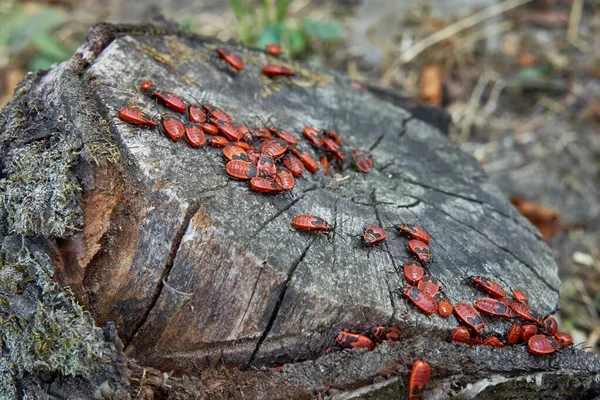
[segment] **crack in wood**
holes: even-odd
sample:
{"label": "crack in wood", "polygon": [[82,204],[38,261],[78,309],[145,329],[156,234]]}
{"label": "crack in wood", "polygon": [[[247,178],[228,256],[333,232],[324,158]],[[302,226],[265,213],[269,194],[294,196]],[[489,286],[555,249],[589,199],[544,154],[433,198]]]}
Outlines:
{"label": "crack in wood", "polygon": [[237,329],[239,330],[240,327],[244,320],[251,303],[257,287],[261,276],[264,269],[265,268],[266,260],[261,263],[261,267],[258,274],[257,278],[253,286],[251,294],[248,301],[241,319],[239,323],[238,324]]}
{"label": "crack in wood", "polygon": [[378,137],[375,141],[369,148],[369,152],[372,152],[382,141],[386,135],[387,134],[382,134],[382,135]]}
{"label": "crack in wood", "polygon": [[279,313],[281,307],[290,282],[297,268],[305,258],[310,248],[317,238],[315,236],[308,244],[300,256],[292,265],[282,286],[276,303],[266,327],[258,341],[255,348],[246,365],[247,368],[251,366],[263,343],[265,341],[271,330]]}
{"label": "crack in wood", "polygon": [[146,322],[151,312],[157,303],[165,283],[166,282],[173,267],[174,261],[182,241],[183,237],[189,226],[193,217],[199,209],[201,207],[196,203],[191,203],[186,210],[183,220],[173,239],[170,251],[168,255],[162,272],[161,277],[156,286],[148,306],[145,311],[141,319],[134,328],[131,335],[125,344],[125,351],[127,349]]}

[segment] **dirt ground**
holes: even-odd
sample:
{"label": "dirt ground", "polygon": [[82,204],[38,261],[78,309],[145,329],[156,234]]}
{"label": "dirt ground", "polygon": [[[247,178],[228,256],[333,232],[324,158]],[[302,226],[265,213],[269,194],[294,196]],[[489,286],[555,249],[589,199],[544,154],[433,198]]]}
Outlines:
{"label": "dirt ground", "polygon": [[[539,228],[558,262],[563,283],[559,316],[561,329],[571,334],[579,345],[599,353],[600,328],[600,2],[577,0],[512,0],[496,1],[479,0],[451,2],[425,1],[399,9],[396,1],[300,0],[291,3],[285,23],[295,27],[308,17],[321,21],[338,21],[343,29],[337,40],[310,39],[308,45],[297,57],[316,65],[337,69],[366,84],[395,89],[445,109],[455,122],[450,136],[467,152],[472,154],[517,207]],[[17,43],[8,35],[0,35],[0,106],[9,100],[14,87],[30,68],[49,66],[64,54],[70,55],[93,23],[102,20],[113,22],[142,22],[159,13],[193,31],[226,40],[239,38],[236,19],[227,2],[211,0],[132,1],[51,0],[46,2],[8,3],[0,7],[0,20],[13,19],[15,27],[10,34],[29,39]],[[40,24],[28,19],[50,9],[56,24]]]}

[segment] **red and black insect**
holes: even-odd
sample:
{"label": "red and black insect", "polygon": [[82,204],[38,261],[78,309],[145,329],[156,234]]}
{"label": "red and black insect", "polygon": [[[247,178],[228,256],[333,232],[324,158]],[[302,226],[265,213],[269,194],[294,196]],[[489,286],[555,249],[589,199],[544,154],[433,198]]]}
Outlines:
{"label": "red and black insect", "polygon": [[329,166],[329,161],[326,156],[325,156],[321,158],[320,163],[324,170],[324,175],[326,176],[327,174],[328,176],[330,164]]}
{"label": "red and black insect", "polygon": [[257,176],[257,171],[255,166],[251,163],[240,160],[232,160],[227,163],[226,168],[226,173],[232,177],[242,180],[249,180]]}
{"label": "red and black insect", "polygon": [[282,130],[278,130],[274,128],[269,128],[272,134],[285,141],[286,141],[289,145],[294,146],[298,144],[298,142],[297,138],[293,136],[290,132]]}
{"label": "red and black insect", "polygon": [[524,292],[518,289],[514,289],[512,293],[513,293],[513,297],[517,302],[522,303],[527,305],[529,304],[529,300],[527,296],[526,296]]}
{"label": "red and black insect", "polygon": [[506,343],[508,345],[513,345],[517,343],[521,337],[522,331],[522,327],[516,324],[512,324],[509,328],[507,332],[507,336]]}
{"label": "red and black insect", "polygon": [[429,246],[423,242],[415,239],[408,240],[408,247],[411,252],[415,255],[420,262],[424,263],[428,263],[431,259],[431,255]]}
{"label": "red and black insect", "polygon": [[413,261],[407,261],[403,268],[405,279],[411,284],[415,284],[423,278],[424,274],[424,270],[420,263]]}
{"label": "red and black insect", "polygon": [[498,348],[500,348],[504,347],[504,344],[495,336],[490,336],[483,341],[481,345],[486,346]]}
{"label": "red and black insect", "polygon": [[272,134],[269,129],[262,127],[256,127],[251,130],[252,136],[256,139],[265,139],[269,138],[273,135]]}
{"label": "red and black insect", "polygon": [[542,335],[533,335],[528,341],[527,347],[529,352],[533,354],[540,355],[550,354],[561,348],[560,345],[553,337]]}
{"label": "red and black insect", "polygon": [[371,171],[373,167],[373,163],[371,159],[367,153],[361,150],[356,150],[352,152],[352,157],[354,164],[360,172],[367,173]]}
{"label": "red and black insect", "polygon": [[222,120],[213,121],[221,134],[231,141],[236,142],[242,139],[242,136],[238,129],[232,125],[232,124]]}
{"label": "red and black insect", "polygon": [[148,90],[152,88],[153,84],[153,82],[149,80],[145,81],[143,81],[140,86],[143,91]]}
{"label": "red and black insect", "polygon": [[467,328],[460,326],[456,328],[451,337],[450,340],[453,343],[459,343],[470,344],[471,340],[471,336],[470,333]]}
{"label": "red and black insect", "polygon": [[435,297],[439,290],[439,283],[438,279],[430,275],[426,275],[419,281],[417,287],[421,290],[427,293],[433,297]]}
{"label": "red and black insect", "polygon": [[285,170],[280,170],[274,177],[275,181],[280,187],[283,191],[287,191],[291,190],[294,186],[295,185],[295,181],[293,176],[289,171]]}
{"label": "red and black insect", "polygon": [[283,49],[277,44],[267,44],[266,49],[269,54],[273,56],[277,56],[281,54],[283,51]]}
{"label": "red and black insect", "polygon": [[530,338],[538,333],[538,328],[536,325],[532,324],[527,324],[520,327],[522,328],[521,337],[524,342],[527,342]]}
{"label": "red and black insect", "polygon": [[251,190],[258,192],[265,193],[270,193],[274,194],[282,191],[282,188],[276,183],[274,179],[270,178],[258,177],[253,177],[250,182],[250,186]]}
{"label": "red and black insect", "polygon": [[454,305],[454,309],[455,315],[466,325],[475,331],[480,334],[486,329],[485,324],[481,316],[475,308],[469,304],[465,303],[459,303]]}
{"label": "red and black insect", "polygon": [[205,134],[201,128],[198,124],[192,122],[188,122],[185,126],[185,133],[186,139],[190,146],[194,148],[198,148],[203,146],[206,142],[206,138]]}
{"label": "red and black insect", "polygon": [[266,65],[262,70],[262,73],[267,76],[273,78],[271,77],[280,76],[293,76],[295,72],[291,69],[280,65],[268,64],[270,65]]}
{"label": "red and black insect", "polygon": [[174,94],[161,90],[157,90],[152,93],[159,101],[167,107],[175,111],[180,113],[184,113],[187,107],[186,103],[179,97]]}
{"label": "red and black insect", "polygon": [[254,150],[254,147],[243,141],[240,141],[236,142],[236,145],[241,148],[245,151],[247,152],[248,151]]}
{"label": "red and black insect", "polygon": [[430,242],[431,238],[429,234],[426,230],[419,226],[412,224],[405,223],[401,223],[394,228],[400,233],[404,234],[410,238],[418,240],[426,244]]}
{"label": "red and black insect", "polygon": [[365,348],[371,351],[374,349],[374,343],[367,336],[359,334],[342,331],[340,331],[335,339],[338,344],[343,347],[348,348]]}
{"label": "red and black insect", "polygon": [[163,127],[165,132],[170,139],[174,141],[178,141],[184,136],[185,132],[185,128],[182,122],[178,118],[173,115],[169,114],[165,114],[163,117]]}
{"label": "red and black insect", "polygon": [[206,139],[206,143],[211,146],[214,147],[223,147],[227,146],[230,142],[226,138],[222,136],[217,135],[215,136],[211,136]]}
{"label": "red and black insect", "polygon": [[304,165],[295,155],[287,154],[282,157],[282,160],[286,168],[288,168],[294,177],[300,177],[304,173],[305,169]]}
{"label": "red and black insect", "polygon": [[213,124],[208,122],[203,122],[205,123],[199,123],[199,124],[206,134],[213,135],[218,135],[219,133],[219,131],[217,127]]}
{"label": "red and black insect", "polygon": [[306,139],[310,141],[312,145],[318,148],[322,147],[321,146],[321,142],[323,138],[320,132],[319,132],[314,128],[309,126],[305,126],[303,129],[303,133]]}
{"label": "red and black insect", "polygon": [[251,132],[247,127],[243,125],[238,125],[240,126],[235,126],[242,138],[242,140],[249,141],[253,140],[254,138]]}
{"label": "red and black insect", "polygon": [[443,298],[438,304],[438,309],[437,311],[439,316],[443,318],[447,318],[451,315],[453,311],[453,307],[451,302],[447,298]]}
{"label": "red and black insect", "polygon": [[249,161],[256,165],[262,154],[258,151],[256,150],[251,150],[247,152],[248,158]]}
{"label": "red and black insect", "polygon": [[554,317],[550,316],[547,316],[542,322],[542,326],[541,324],[540,330],[544,333],[551,336],[558,332],[558,324]]}
{"label": "red and black insect", "polygon": [[275,175],[277,172],[277,168],[274,161],[272,157],[266,155],[262,155],[259,159],[257,163],[257,169],[262,176],[266,177]]}
{"label": "red and black insect", "polygon": [[403,292],[403,295],[409,299],[413,304],[423,312],[427,314],[433,314],[437,309],[437,303],[433,297],[426,293],[415,287],[407,286]]}
{"label": "red and black insect", "polygon": [[219,48],[221,49],[217,49],[217,52],[221,58],[225,60],[231,67],[238,71],[239,71],[243,70],[244,66],[242,59],[237,55],[235,53],[229,52],[224,49]]}
{"label": "red and black insect", "polygon": [[152,117],[147,114],[136,108],[125,107],[120,109],[119,116],[120,119],[130,124],[138,125],[142,127],[155,127],[156,123]]}
{"label": "red and black insect", "polygon": [[363,243],[367,246],[373,246],[384,241],[388,235],[382,227],[376,226],[371,225],[366,227],[363,236]]}
{"label": "red and black insect", "polygon": [[488,293],[497,298],[505,298],[505,290],[498,283],[491,279],[481,276],[473,276],[472,278],[473,282],[477,285],[484,291]]}
{"label": "red and black insect", "polygon": [[266,139],[258,143],[258,147],[263,154],[273,157],[275,159],[280,157],[287,151],[288,147],[287,142],[279,140],[271,139],[272,140]]}
{"label": "red and black insect", "polygon": [[[512,310],[510,310],[510,307],[512,303],[512,301],[507,298],[503,297],[501,298],[497,298],[497,300],[501,302],[512,312]],[[514,318],[514,315],[513,316]]]}
{"label": "red and black insect", "polygon": [[327,137],[333,140],[339,145],[341,146],[342,145],[342,141],[340,137],[338,136],[336,132],[332,131],[326,131],[325,133]]}
{"label": "red and black insect", "polygon": [[505,304],[498,300],[493,298],[478,298],[475,303],[475,308],[481,312],[491,315],[506,318],[512,318],[512,314]]}
{"label": "red and black insect", "polygon": [[202,123],[206,122],[206,115],[204,111],[200,106],[195,104],[191,104],[188,108],[188,114],[190,121],[197,123]]}
{"label": "red and black insect", "polygon": [[413,365],[410,375],[409,382],[409,400],[413,400],[422,398],[425,385],[426,385],[429,380],[431,371],[428,363],[422,360],[417,360]]}
{"label": "red and black insect", "polygon": [[573,339],[569,334],[562,332],[556,332],[553,336],[557,341],[559,343],[561,347],[565,347],[568,346],[573,343]]}
{"label": "red and black insect", "polygon": [[247,161],[248,161],[247,153],[245,151],[242,147],[236,145],[230,144],[223,148],[223,154],[226,159],[230,161],[236,160]]}
{"label": "red and black insect", "polygon": [[401,332],[399,328],[388,326],[377,326],[371,329],[371,333],[374,338],[378,341],[390,340],[393,341],[399,341]]}
{"label": "red and black insect", "polygon": [[293,150],[292,148],[292,153],[303,163],[306,168],[310,172],[314,174],[318,169],[319,165],[315,159],[308,153],[304,151],[294,148]]}
{"label": "red and black insect", "polygon": [[209,104],[205,104],[203,107],[204,109],[211,117],[213,119],[219,120],[227,122],[231,124],[234,120],[226,112],[219,108],[213,105]]}
{"label": "red and black insect", "polygon": [[530,309],[527,305],[518,302],[514,302],[510,305],[512,310],[516,316],[522,319],[536,323],[538,325],[542,325],[542,320],[540,316],[534,311]]}
{"label": "red and black insect", "polygon": [[328,137],[327,138],[323,138],[321,142],[322,148],[331,153],[336,159],[341,160],[345,158],[345,154],[339,150],[340,146],[332,139]]}
{"label": "red and black insect", "polygon": [[319,217],[314,216],[309,214],[303,214],[294,217],[291,222],[292,226],[297,230],[314,231],[331,231],[329,223],[325,220]]}

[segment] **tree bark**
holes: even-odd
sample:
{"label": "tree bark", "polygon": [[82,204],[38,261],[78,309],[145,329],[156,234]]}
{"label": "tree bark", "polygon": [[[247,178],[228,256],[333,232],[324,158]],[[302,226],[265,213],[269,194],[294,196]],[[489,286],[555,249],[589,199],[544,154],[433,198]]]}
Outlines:
{"label": "tree bark", "polygon": [[[381,89],[359,90],[344,76],[269,56],[264,52],[157,26],[119,26],[99,24],[70,61],[26,78],[2,113],[0,152],[2,156],[0,234],[5,255],[0,303],[4,349],[1,368],[2,387],[17,395],[48,393],[52,398],[141,396],[163,398],[286,398],[328,396],[335,398],[386,398],[392,393],[404,393],[411,362],[422,358],[432,365],[432,378],[426,388],[425,398],[443,398],[454,393],[466,398],[566,398],[598,395],[600,363],[597,356],[567,347],[550,356],[531,356],[523,345],[497,349],[447,343],[458,320],[424,316],[396,292],[405,285],[400,267],[409,256],[405,238],[391,234],[384,245],[367,251],[358,238],[367,224],[390,227],[400,222],[418,223],[431,233],[433,261],[429,271],[440,280],[444,293],[454,301],[474,302],[482,294],[467,282],[470,275],[487,275],[508,288],[526,290],[533,308],[544,316],[556,310],[560,284],[555,263],[535,228],[515,210],[474,161],[446,137],[447,115]],[[270,196],[249,191],[247,184],[227,178],[219,149],[191,149],[184,141],[173,143],[157,129],[140,129],[118,120],[119,108],[134,104],[157,117],[168,110],[138,89],[141,82],[147,80],[189,102],[208,102],[227,111],[237,123],[256,127],[267,122],[297,135],[301,148],[310,149],[300,133],[305,125],[338,131],[347,151],[360,148],[370,153],[376,167],[367,175],[334,166],[330,175],[305,173],[290,194]],[[318,358],[339,329],[361,332],[381,323],[402,328],[401,342],[378,345],[374,351],[345,351]],[[336,228],[331,235],[295,232],[289,227],[292,216],[309,213],[323,217]],[[268,62],[290,66],[297,74],[291,78],[266,79],[260,71]],[[215,54],[218,46],[240,54],[246,68],[237,74]],[[511,322],[486,318],[487,334],[503,335]],[[73,339],[59,347],[53,334]],[[176,373],[166,381],[159,371]],[[32,354],[43,354],[41,366]],[[65,330],[49,328],[49,320]],[[282,371],[269,368],[285,364]]]}

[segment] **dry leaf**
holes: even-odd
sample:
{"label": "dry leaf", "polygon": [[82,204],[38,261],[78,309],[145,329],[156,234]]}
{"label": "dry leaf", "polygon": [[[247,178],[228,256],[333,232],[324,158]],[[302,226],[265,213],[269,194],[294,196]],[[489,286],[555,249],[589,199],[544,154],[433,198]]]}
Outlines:
{"label": "dry leaf", "polygon": [[420,82],[421,94],[420,96],[422,100],[431,105],[439,107],[442,103],[442,73],[440,65],[431,65],[424,68],[422,72]]}
{"label": "dry leaf", "polygon": [[559,214],[556,210],[519,198],[511,198],[511,203],[517,208],[520,213],[528,219],[538,228],[542,235],[542,240],[547,241],[556,235],[562,228],[562,222]]}

